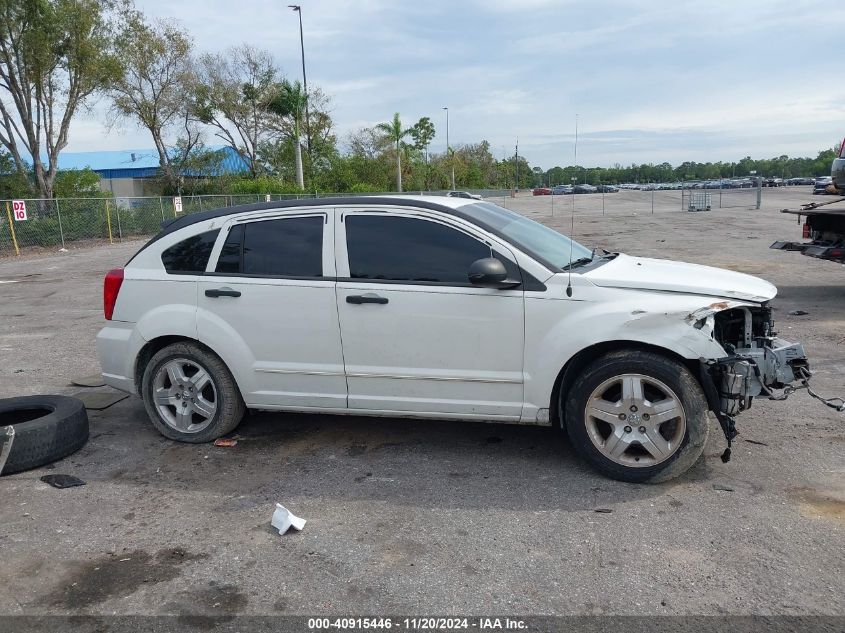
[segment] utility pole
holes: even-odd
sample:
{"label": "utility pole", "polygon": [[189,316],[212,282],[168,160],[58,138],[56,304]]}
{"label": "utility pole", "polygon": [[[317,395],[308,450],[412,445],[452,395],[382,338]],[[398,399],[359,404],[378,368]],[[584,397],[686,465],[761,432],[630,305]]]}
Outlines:
{"label": "utility pole", "polygon": [[441,108],[446,111],[446,130],[447,152],[451,168],[451,190],[454,191],[455,189],[455,178],[454,163],[453,156],[451,152],[451,147],[449,141],[449,109],[450,108],[446,107]]}
{"label": "utility pole", "polygon": [[519,173],[518,150],[518,138],[515,147],[515,192],[519,192]]}
{"label": "utility pole", "polygon": [[294,11],[298,13],[299,21],[300,38],[301,48],[301,56],[303,79],[303,87],[305,94],[305,122],[307,149],[309,156],[309,162],[311,162],[311,141],[310,124],[309,107],[308,103],[309,99],[308,93],[305,60],[301,5],[287,5]]}

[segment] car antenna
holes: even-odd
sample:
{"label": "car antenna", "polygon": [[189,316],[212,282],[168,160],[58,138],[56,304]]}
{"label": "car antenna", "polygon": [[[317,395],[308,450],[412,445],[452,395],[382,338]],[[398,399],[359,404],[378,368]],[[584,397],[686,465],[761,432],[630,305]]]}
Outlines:
{"label": "car antenna", "polygon": [[[573,187],[572,198],[571,227],[569,238],[570,240],[570,249],[568,269],[568,284],[566,290],[567,298],[572,296],[571,276],[572,268],[573,241],[575,206],[575,200],[576,194]],[[576,112],[575,119],[575,131],[574,154],[574,166],[577,171],[577,155],[578,133],[578,115]]]}

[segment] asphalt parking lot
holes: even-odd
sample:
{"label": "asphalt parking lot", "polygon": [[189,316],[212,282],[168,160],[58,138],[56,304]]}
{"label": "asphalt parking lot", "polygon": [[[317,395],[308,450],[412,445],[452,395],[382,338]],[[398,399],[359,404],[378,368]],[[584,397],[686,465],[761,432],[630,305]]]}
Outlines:
{"label": "asphalt parking lot", "polygon": [[[785,402],[758,401],[739,421],[740,435],[730,464],[720,462],[724,441],[714,422],[705,458],[681,479],[657,486],[634,486],[599,477],[575,456],[565,440],[549,429],[522,426],[303,415],[253,414],[243,421],[235,448],[180,444],[164,439],[150,425],[138,398],[129,398],[102,412],[90,412],[91,440],[80,452],[51,466],[0,478],[0,614],[382,614],[386,613],[613,614],[845,614],[842,571],[845,565],[845,416],[798,392]],[[657,192],[653,214],[649,192],[626,191],[607,195],[602,216],[601,195],[577,196],[573,236],[587,246],[719,266],[764,277],[779,287],[775,316],[782,337],[803,342],[816,372],[813,384],[821,394],[845,395],[845,267],[767,248],[775,239],[801,239],[796,220],[777,211],[811,199],[804,189],[764,191],[764,209],[732,208],[700,213],[681,212],[679,192]],[[0,300],[0,397],[39,393],[76,393],[69,379],[98,372],[93,339],[102,322],[102,278],[107,269],[124,264],[140,242],[0,259],[0,283]],[[520,197],[505,204],[569,234],[572,197]],[[302,532],[279,536],[268,523],[278,501],[309,521]],[[77,475],[88,485],[59,491],[38,480],[47,472]]]}

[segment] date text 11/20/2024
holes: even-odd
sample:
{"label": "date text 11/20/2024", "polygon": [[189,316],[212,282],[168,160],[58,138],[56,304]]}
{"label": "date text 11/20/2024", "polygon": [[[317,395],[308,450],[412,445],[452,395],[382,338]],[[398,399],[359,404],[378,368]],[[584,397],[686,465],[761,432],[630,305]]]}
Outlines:
{"label": "date text 11/20/2024", "polygon": [[475,618],[453,617],[410,617],[404,618],[352,617],[338,618],[308,618],[308,630],[376,630],[380,629],[387,630],[393,629],[402,630],[527,630],[528,626],[524,620],[505,617],[479,617]]}

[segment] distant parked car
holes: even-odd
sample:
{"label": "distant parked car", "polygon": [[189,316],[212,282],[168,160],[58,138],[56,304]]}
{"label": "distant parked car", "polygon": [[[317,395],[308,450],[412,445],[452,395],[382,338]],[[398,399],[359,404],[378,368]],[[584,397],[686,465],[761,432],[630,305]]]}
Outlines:
{"label": "distant parked car", "polygon": [[601,184],[596,187],[598,192],[611,193],[619,192],[619,188],[613,185],[607,184]]}
{"label": "distant parked car", "polygon": [[483,199],[481,195],[475,194],[465,191],[450,191],[447,193],[447,197],[468,199],[481,200]]}
{"label": "distant parked car", "polygon": [[552,195],[564,195],[573,193],[573,187],[569,185],[556,185],[552,190]]}
{"label": "distant parked car", "polygon": [[552,189],[548,187],[538,187],[532,190],[533,196],[548,195],[552,195]]}
{"label": "distant parked car", "polygon": [[585,183],[581,184],[574,185],[574,193],[593,193],[597,192],[597,188],[595,186]]}
{"label": "distant parked car", "polygon": [[832,180],[836,188],[841,191],[845,191],[845,139],[843,141],[838,158],[834,160],[831,173]]}
{"label": "distant parked car", "polygon": [[830,176],[816,178],[813,187],[813,195],[822,195],[828,193],[828,187],[832,184],[833,180]]}

